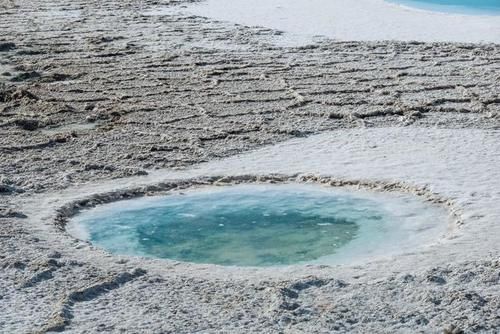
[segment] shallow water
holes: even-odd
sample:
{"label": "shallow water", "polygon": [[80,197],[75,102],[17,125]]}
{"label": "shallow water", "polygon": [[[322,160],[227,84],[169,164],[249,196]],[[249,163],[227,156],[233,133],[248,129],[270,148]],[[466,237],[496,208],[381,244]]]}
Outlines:
{"label": "shallow water", "polygon": [[500,0],[390,0],[390,1],[410,6],[429,10],[454,13],[477,14],[493,14],[500,15]]}
{"label": "shallow water", "polygon": [[84,232],[91,242],[114,253],[162,258],[198,263],[209,263],[222,265],[257,266],[288,265],[298,263],[350,263],[356,259],[383,254],[389,254],[398,249],[402,250],[423,243],[422,237],[431,232],[441,231],[446,222],[442,210],[405,196],[388,198],[382,195],[348,192],[336,189],[302,185],[245,185],[229,187],[204,189],[162,197],[124,201],[87,211],[76,217],[69,230]]}

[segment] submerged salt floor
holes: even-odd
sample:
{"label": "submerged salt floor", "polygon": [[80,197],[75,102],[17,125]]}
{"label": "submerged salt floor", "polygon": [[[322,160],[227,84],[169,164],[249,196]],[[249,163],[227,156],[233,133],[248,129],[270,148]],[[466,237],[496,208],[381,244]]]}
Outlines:
{"label": "submerged salt floor", "polygon": [[337,188],[298,184],[282,184],[278,185],[242,185],[227,187],[210,187],[158,197],[129,200],[106,205],[85,212],[76,217],[70,226],[70,231],[113,253],[161,258],[198,263],[207,263],[223,265],[256,266],[287,265],[301,263],[347,264],[361,262],[378,255],[389,255],[413,250],[445,234],[449,215],[443,208],[425,203],[413,196],[400,194],[396,195],[380,194],[361,191],[348,191]]}
{"label": "submerged salt floor", "polygon": [[144,14],[151,15],[162,15],[180,11],[190,15],[197,15],[250,26],[260,26],[285,31],[285,35],[279,38],[279,43],[290,44],[304,44],[309,43],[319,36],[340,40],[365,40],[369,41],[384,40],[413,40],[431,42],[473,42],[496,43],[500,42],[500,18],[495,15],[472,15],[460,13],[449,13],[413,8],[406,2],[398,3],[381,0],[358,0],[354,1],[334,0],[208,0],[172,9],[158,9]]}

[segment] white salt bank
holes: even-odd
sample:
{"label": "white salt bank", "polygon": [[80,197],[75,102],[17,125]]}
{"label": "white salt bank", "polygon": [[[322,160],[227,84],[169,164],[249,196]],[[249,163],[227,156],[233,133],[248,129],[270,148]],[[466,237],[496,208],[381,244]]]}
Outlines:
{"label": "white salt bank", "polygon": [[297,43],[309,43],[316,37],[322,36],[338,40],[360,40],[365,41],[388,40],[410,40],[430,42],[447,42],[500,43],[500,11],[487,0],[475,2],[461,0],[390,1],[379,0],[220,0],[208,0],[190,5],[181,10],[187,14],[196,15],[251,26],[260,26],[284,31],[290,40]]}

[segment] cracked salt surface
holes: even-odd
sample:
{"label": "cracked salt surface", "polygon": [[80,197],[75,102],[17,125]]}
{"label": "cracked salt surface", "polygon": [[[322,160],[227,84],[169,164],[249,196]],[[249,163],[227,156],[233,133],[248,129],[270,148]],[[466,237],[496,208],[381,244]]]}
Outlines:
{"label": "cracked salt surface", "polygon": [[[54,297],[49,303],[55,306],[56,314],[70,315],[68,329],[77,332],[96,328],[103,317],[102,308],[106,307],[106,320],[113,326],[139,331],[145,327],[157,332],[177,330],[162,320],[175,318],[174,327],[182,323],[181,331],[192,332],[206,325],[203,315],[214,314],[215,330],[234,332],[249,322],[253,332],[278,331],[277,319],[284,315],[298,322],[298,332],[321,332],[331,322],[346,317],[342,310],[335,313],[321,311],[305,319],[281,302],[281,292],[304,282],[319,281],[326,285],[303,293],[303,299],[295,299],[301,306],[300,310],[320,309],[324,304],[346,306],[362,332],[385,332],[418,331],[437,332],[452,319],[465,319],[457,325],[462,328],[499,328],[495,314],[498,298],[498,255],[500,251],[500,169],[500,130],[445,129],[405,127],[340,130],[288,141],[229,158],[213,161],[183,170],[168,169],[153,171],[147,176],[91,182],[48,193],[36,194],[23,201],[23,210],[29,217],[26,223],[43,242],[43,246],[61,249],[63,256],[78,259],[73,266],[60,269],[59,280],[52,280],[53,287],[42,290],[45,295]],[[50,218],[57,209],[69,202],[118,190],[205,176],[283,173],[291,175],[300,172],[329,175],[336,179],[399,182],[417,186],[450,199],[454,202],[453,210],[463,223],[428,247],[412,252],[375,260],[361,265],[331,266],[293,266],[262,268],[229,267],[184,263],[142,258],[113,256],[56,230]],[[40,315],[47,307],[47,300],[31,294],[14,292],[21,298],[7,307],[14,321],[10,328],[19,328],[32,319],[33,304],[38,307],[34,320],[46,321]],[[96,272],[99,278],[96,288],[101,289],[111,283],[118,287],[89,301],[68,300],[70,304],[60,304],[56,290],[62,286],[75,291],[69,295],[79,297],[81,289],[96,281]],[[411,322],[399,323],[400,316],[421,318],[423,313],[429,324]],[[137,277],[144,269],[147,273],[144,279],[131,279],[123,286],[112,283],[123,277]],[[202,322],[192,324],[193,313],[186,313],[179,319],[179,306],[192,311]],[[200,295],[218,298],[212,303],[200,303]],[[269,305],[276,305],[277,316],[267,317]],[[377,322],[365,324],[362,319],[375,313]],[[240,309],[250,313],[249,319],[237,320]],[[165,313],[149,312],[152,303]],[[74,287],[65,282],[87,279]],[[477,318],[463,318],[463,314],[480,314]],[[434,299],[446,308],[436,309]],[[335,283],[345,279],[341,289]]]}

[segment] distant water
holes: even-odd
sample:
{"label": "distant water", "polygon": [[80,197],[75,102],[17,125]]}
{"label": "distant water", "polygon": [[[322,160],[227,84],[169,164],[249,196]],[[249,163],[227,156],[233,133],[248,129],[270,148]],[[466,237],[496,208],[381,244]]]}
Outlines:
{"label": "distant water", "polygon": [[391,0],[391,1],[414,7],[435,11],[471,14],[489,14],[500,15],[500,0]]}
{"label": "distant water", "polygon": [[323,258],[325,263],[350,263],[355,258],[369,257],[377,253],[390,254],[391,250],[414,246],[419,243],[419,235],[433,231],[434,222],[441,212],[413,198],[393,198],[389,200],[376,194],[366,195],[306,185],[252,185],[210,189],[150,199],[140,199],[110,204],[88,211],[77,217],[74,222],[90,241],[114,253],[171,259],[197,263],[210,263],[222,265],[255,266],[287,265],[297,263],[309,263]]}

